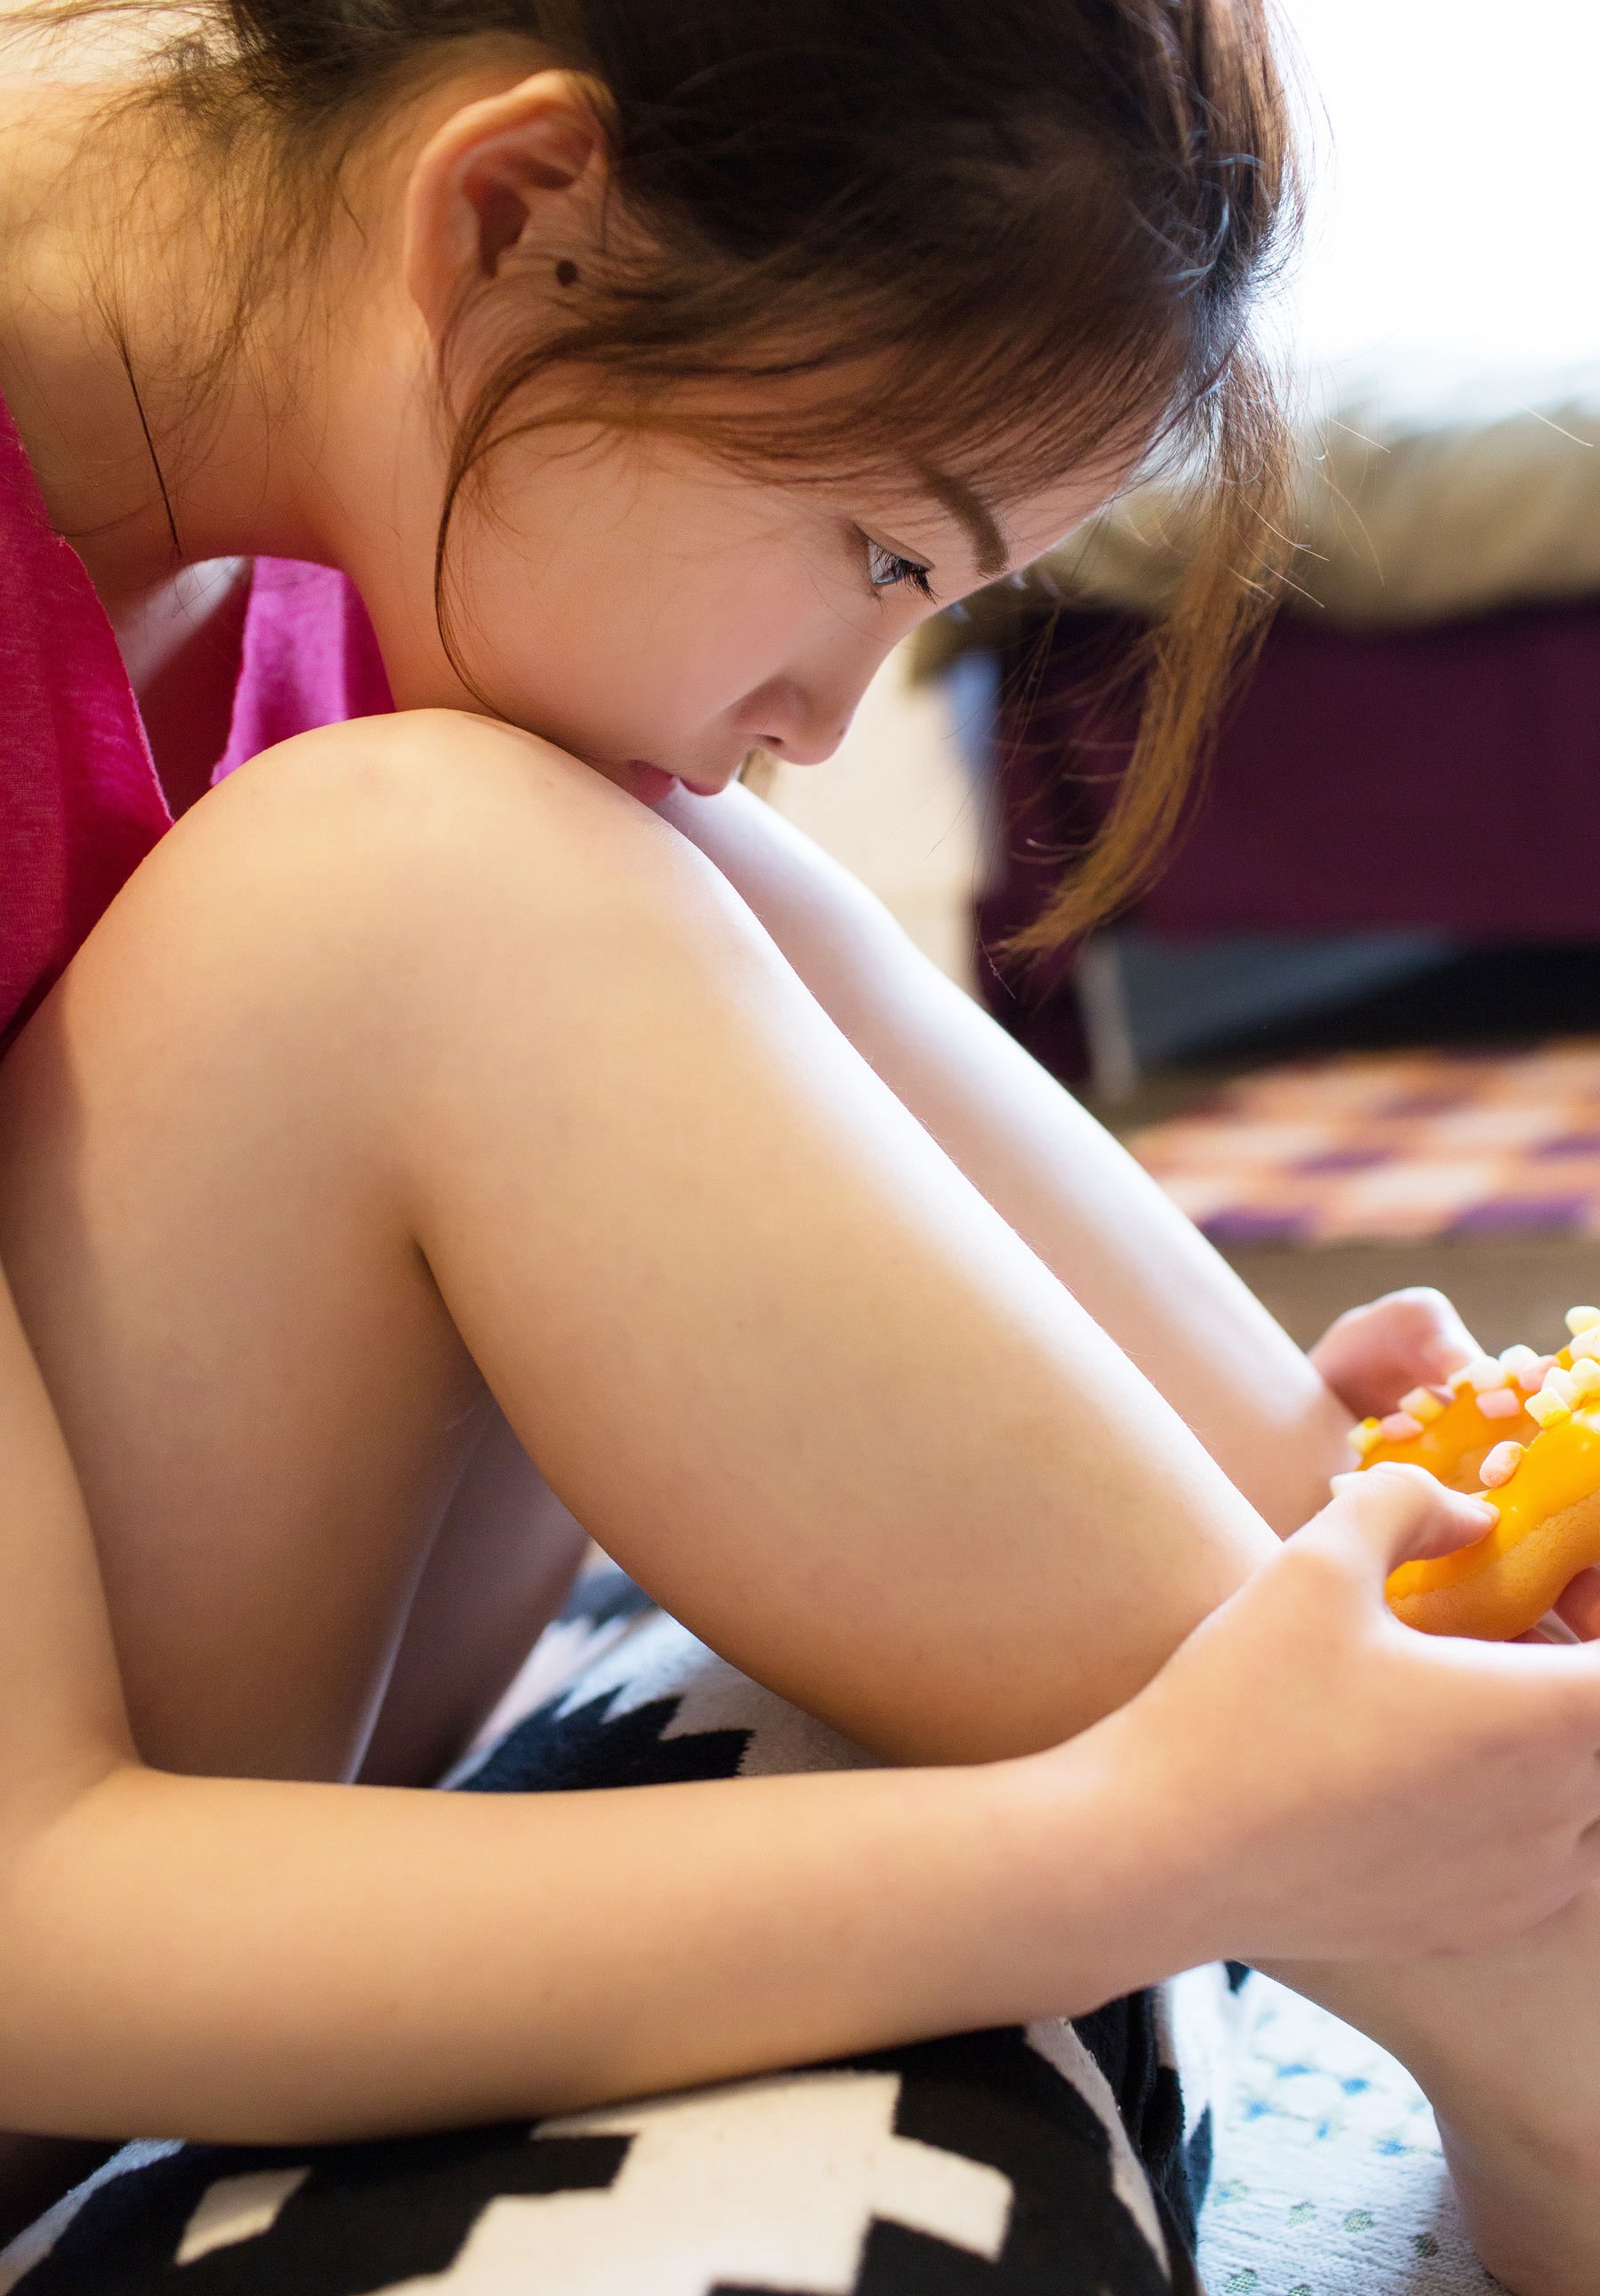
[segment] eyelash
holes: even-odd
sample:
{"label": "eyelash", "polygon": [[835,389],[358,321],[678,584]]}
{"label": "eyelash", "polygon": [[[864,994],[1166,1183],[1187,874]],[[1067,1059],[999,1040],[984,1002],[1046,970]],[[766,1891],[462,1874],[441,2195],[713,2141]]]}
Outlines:
{"label": "eyelash", "polygon": [[923,597],[931,599],[933,595],[928,568],[919,562],[890,551],[867,537],[866,540],[869,581],[875,591],[907,583]]}

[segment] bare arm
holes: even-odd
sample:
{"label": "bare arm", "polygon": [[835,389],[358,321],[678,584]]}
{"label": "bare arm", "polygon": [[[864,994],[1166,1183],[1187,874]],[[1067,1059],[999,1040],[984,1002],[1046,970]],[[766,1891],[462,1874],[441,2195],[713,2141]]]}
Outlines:
{"label": "bare arm", "polygon": [[906,938],[877,900],[799,832],[741,788],[708,801],[679,791],[661,810],[729,877],[841,1030],[974,1185],[1188,1423],[1230,1479],[1280,1534],[1295,1528],[1322,1503],[1328,1475],[1345,1464],[1349,1418],[1307,1358],[1201,1234],[1112,1136]]}
{"label": "bare arm", "polygon": [[[1518,1653],[1522,1672],[1464,1668],[1381,1618],[1382,1570],[1403,1554],[1473,1535],[1473,1506],[1405,1468],[1363,1479],[1310,1539],[1286,1547],[1128,1709],[1050,1753],[975,1768],[820,1775],[521,1799],[174,1777],[144,1768],[127,1751],[71,1475],[7,1303],[0,1318],[0,1471],[29,1502],[7,1513],[4,1563],[31,1572],[32,1617],[7,1605],[0,1735],[0,2116],[62,2136],[139,2132],[297,2144],[533,2114],[969,2028],[1083,2011],[1145,1980],[1226,1951],[1375,1952],[1500,1933],[1563,1903],[1594,1868],[1600,1670],[1559,1676],[1556,1654]],[[43,1672],[29,1673],[26,1646],[54,1639]],[[639,1876],[648,1874],[652,1922],[637,1923]]]}
{"label": "bare arm", "polygon": [[[1089,1756],[1044,1783],[1024,1764],[512,1799],[168,1776],[133,1756],[88,1523],[50,1404],[0,1278],[0,2125],[66,2135],[185,2134],[224,2140],[310,2141],[556,2109],[1104,1998],[1193,1955],[1171,1891],[1148,1888],[1109,1763]],[[646,1932],[636,1920],[640,1874],[648,1873],[654,1915]],[[1149,1917],[1129,1926],[1135,1887]]]}
{"label": "bare arm", "polygon": [[[1132,1782],[1090,1745],[1043,1778],[1034,1765],[862,1774],[517,1800],[176,1777],[145,1769],[133,1757],[88,1525],[68,1456],[7,1291],[0,1284],[0,2121],[62,2134],[181,2133],[222,2139],[307,2141],[553,2109],[1048,2010],[1087,2006],[1206,1948],[1179,1917],[1184,1891],[1153,1885],[1151,1849],[1119,1807]],[[645,1932],[636,1920],[639,1874],[648,1873],[654,1915]]]}

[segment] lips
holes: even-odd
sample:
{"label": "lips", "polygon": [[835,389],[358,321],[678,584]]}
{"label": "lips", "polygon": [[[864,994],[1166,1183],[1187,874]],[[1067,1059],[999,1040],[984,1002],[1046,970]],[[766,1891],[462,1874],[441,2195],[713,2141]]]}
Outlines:
{"label": "lips", "polygon": [[644,795],[647,803],[656,803],[678,783],[693,794],[705,798],[718,796],[726,786],[726,777],[704,783],[681,774],[676,775],[645,759],[629,759],[627,764],[627,770],[632,780],[635,793]]}
{"label": "lips", "polygon": [[682,773],[674,773],[645,758],[629,758],[619,766],[600,767],[641,800],[652,806],[661,802],[672,788],[679,785],[694,795],[708,799],[720,795],[738,773],[737,765],[710,780],[698,780]]}
{"label": "lips", "polygon": [[677,784],[677,777],[666,770],[644,760],[629,760],[627,768],[632,785],[632,792],[647,805],[655,805],[663,800]]}

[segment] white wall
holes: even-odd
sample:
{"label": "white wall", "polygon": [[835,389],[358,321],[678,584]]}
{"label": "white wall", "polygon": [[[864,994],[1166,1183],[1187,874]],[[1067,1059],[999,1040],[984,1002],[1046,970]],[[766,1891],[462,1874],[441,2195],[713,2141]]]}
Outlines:
{"label": "white wall", "polygon": [[1493,366],[1547,365],[1600,352],[1600,6],[1596,0],[1279,0],[1326,114],[1314,127],[1317,168],[1313,223],[1296,300],[1301,337],[1309,353],[1333,360],[1392,345],[1447,352]]}

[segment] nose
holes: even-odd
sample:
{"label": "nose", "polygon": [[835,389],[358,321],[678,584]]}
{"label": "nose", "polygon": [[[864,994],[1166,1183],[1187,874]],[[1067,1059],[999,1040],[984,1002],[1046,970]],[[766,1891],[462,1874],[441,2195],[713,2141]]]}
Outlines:
{"label": "nose", "polygon": [[751,735],[751,742],[784,761],[799,765],[819,764],[832,756],[845,737],[871,672],[867,676],[845,680],[836,676],[812,684],[789,680],[769,685],[752,698],[746,722],[759,729]]}
{"label": "nose", "polygon": [[757,736],[757,745],[771,755],[790,763],[805,766],[822,763],[833,755],[848,731],[850,719],[847,717],[829,733],[820,733],[809,741],[798,741],[792,736],[767,731]]}

